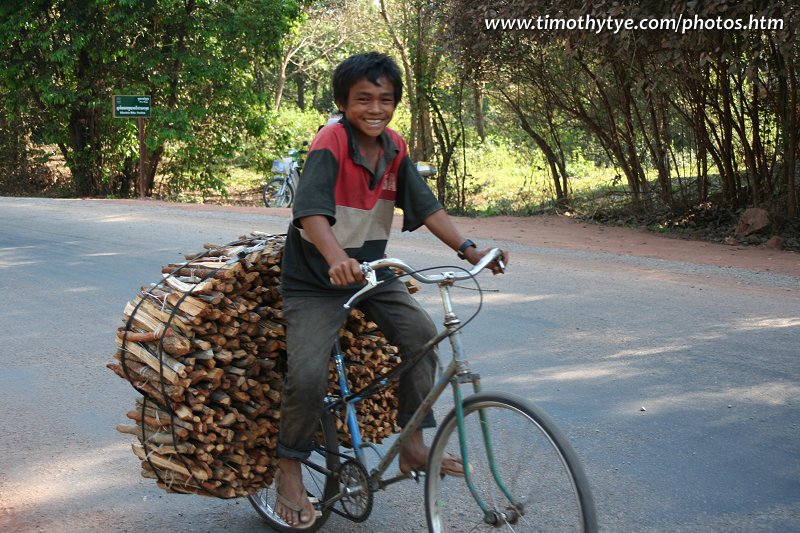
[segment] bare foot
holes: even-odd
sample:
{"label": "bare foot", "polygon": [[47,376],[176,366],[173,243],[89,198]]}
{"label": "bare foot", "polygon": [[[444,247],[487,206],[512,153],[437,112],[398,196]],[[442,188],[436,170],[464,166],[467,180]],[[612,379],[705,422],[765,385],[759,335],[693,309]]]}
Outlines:
{"label": "bare foot", "polygon": [[[398,462],[400,471],[404,474],[408,474],[413,470],[423,471],[426,469],[429,449],[424,443],[421,429],[413,434],[406,442],[400,452]],[[464,473],[462,461],[458,458],[448,454],[444,457],[439,474],[457,477],[463,477]]]}
{"label": "bare foot", "polygon": [[310,527],[316,519],[316,512],[308,497],[304,486],[299,462],[291,459],[281,458],[278,464],[278,470],[275,479],[277,499],[275,510],[279,517],[291,527],[302,528]]}

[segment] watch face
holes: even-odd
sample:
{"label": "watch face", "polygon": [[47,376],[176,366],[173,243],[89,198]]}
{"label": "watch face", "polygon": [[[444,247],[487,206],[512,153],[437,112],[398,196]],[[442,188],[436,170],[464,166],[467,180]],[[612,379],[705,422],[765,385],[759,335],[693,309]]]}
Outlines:
{"label": "watch face", "polygon": [[466,256],[464,254],[467,248],[473,247],[477,248],[474,242],[469,239],[466,239],[459,248],[457,253],[458,257],[462,259],[466,259]]}

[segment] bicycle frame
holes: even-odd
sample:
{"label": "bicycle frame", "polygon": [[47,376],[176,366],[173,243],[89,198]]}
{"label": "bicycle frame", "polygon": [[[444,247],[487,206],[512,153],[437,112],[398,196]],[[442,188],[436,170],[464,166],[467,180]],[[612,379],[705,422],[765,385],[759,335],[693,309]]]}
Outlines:
{"label": "bicycle frame", "polygon": [[[374,490],[382,489],[394,483],[409,478],[403,474],[387,479],[383,477],[394,459],[398,456],[404,444],[411,435],[418,430],[423,420],[449,384],[452,386],[462,462],[464,466],[465,480],[471,494],[484,513],[489,516],[490,509],[478,494],[473,484],[466,445],[462,403],[461,384],[472,383],[474,393],[480,392],[480,376],[471,370],[464,354],[460,331],[461,322],[454,312],[450,292],[456,276],[444,272],[444,280],[438,281],[444,312],[444,323],[445,329],[424,345],[418,353],[426,353],[448,337],[450,341],[452,356],[451,361],[441,375],[436,379],[432,388],[408,423],[374,469],[369,474],[370,487]],[[344,409],[345,421],[351,436],[354,452],[358,461],[366,467],[365,447],[370,445],[363,442],[356,417],[355,404],[367,396],[352,394],[348,385],[344,358],[337,342],[334,357],[342,397],[326,404],[326,409],[333,410]],[[502,483],[494,461],[491,439],[485,413],[479,414],[490,467],[494,478],[510,503],[517,504]],[[379,379],[373,383],[381,386],[388,385],[388,381]],[[342,495],[338,495],[324,505],[337,501]],[[370,385],[361,390],[371,389]]]}
{"label": "bicycle frame", "polygon": [[[306,490],[324,522],[332,512],[355,522],[365,521],[373,510],[375,492],[401,480],[418,478],[416,468],[409,473],[385,477],[390,465],[420,428],[424,420],[449,384],[452,388],[454,407],[441,422],[428,454],[425,483],[425,503],[427,523],[431,531],[476,530],[484,522],[488,529],[529,530],[579,530],[585,533],[597,532],[597,516],[587,476],[566,437],[540,408],[511,393],[482,391],[480,376],[471,370],[464,353],[460,332],[463,326],[453,310],[450,291],[456,282],[472,278],[493,262],[503,271],[504,254],[495,248],[485,255],[472,269],[423,275],[398,259],[383,259],[361,264],[367,282],[343,307],[348,308],[360,296],[383,282],[378,280],[378,269],[392,267],[401,270],[422,283],[437,284],[444,309],[444,330],[437,333],[414,355],[405,354],[399,365],[357,390],[351,391],[348,385],[345,357],[338,342],[333,354],[341,394],[330,394],[324,398],[321,428],[324,440],[315,442],[315,456],[301,462],[316,472],[312,480],[305,480]],[[384,454],[373,444],[363,440],[355,410],[357,402],[380,393],[421,358],[446,339],[450,339],[451,359],[407,424]],[[278,531],[300,531],[277,514],[277,489],[265,489],[249,499],[260,515]],[[343,415],[354,451],[342,450],[336,427],[342,424],[337,415]],[[459,455],[463,468],[464,485],[460,479],[462,472],[447,470],[442,461],[450,460],[450,454]],[[379,457],[376,467],[371,470],[367,467],[366,448],[372,448]],[[471,383],[474,393],[462,396],[462,384]],[[541,456],[540,460],[526,461],[528,451]],[[445,481],[443,472],[453,476]]]}
{"label": "bicycle frame", "polygon": [[[295,177],[298,173],[298,163],[290,158],[285,158],[282,162],[282,170],[273,174],[274,178],[279,178],[283,180],[283,184],[290,183],[293,187],[296,185],[296,181]],[[279,192],[283,193],[283,185]]]}
{"label": "bicycle frame", "polygon": [[[271,171],[273,175],[267,181],[263,188],[264,200],[265,204],[270,207],[272,197],[278,198],[280,202],[286,202],[285,208],[291,206],[293,195],[287,201],[286,197],[288,186],[292,194],[297,186],[303,164],[303,160],[301,156],[308,151],[304,149],[299,150],[293,149],[288,151],[288,157],[273,160]],[[267,188],[275,182],[277,188],[274,195],[267,195]],[[307,146],[308,142],[304,142],[302,146]]]}
{"label": "bicycle frame", "polygon": [[280,187],[279,191],[279,195],[284,196],[287,185],[292,185],[290,186],[295,187],[295,181],[293,175],[294,169],[292,171],[283,175],[283,180]]}

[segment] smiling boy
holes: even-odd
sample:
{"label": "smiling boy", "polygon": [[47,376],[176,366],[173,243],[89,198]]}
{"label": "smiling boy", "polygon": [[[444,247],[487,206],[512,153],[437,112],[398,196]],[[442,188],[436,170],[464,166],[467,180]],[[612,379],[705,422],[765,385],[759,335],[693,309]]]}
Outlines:
{"label": "smiling boy", "polygon": [[[334,100],[344,116],[341,121],[323,127],[317,134],[310,149],[298,187],[284,253],[281,288],[283,293],[288,361],[287,377],[282,396],[276,512],[293,528],[309,528],[316,518],[303,486],[299,461],[308,457],[327,388],[328,363],[331,347],[348,313],[342,305],[364,283],[359,263],[383,258],[396,206],[403,211],[403,231],[412,231],[423,225],[464,259],[475,265],[489,249],[480,250],[460,234],[409,159],[404,139],[387,127],[402,96],[402,74],[394,61],[385,54],[373,52],[352,56],[341,63],[333,74]],[[357,305],[404,354],[412,354],[437,333],[434,323],[401,283],[386,282],[371,291]],[[431,351],[399,379],[398,425],[405,426],[433,384],[436,366],[435,351]],[[428,451],[420,429],[409,438],[399,455],[399,468],[403,473],[426,468]],[[447,458],[441,472],[450,475],[464,475],[458,458]],[[431,413],[421,427],[436,426]]]}

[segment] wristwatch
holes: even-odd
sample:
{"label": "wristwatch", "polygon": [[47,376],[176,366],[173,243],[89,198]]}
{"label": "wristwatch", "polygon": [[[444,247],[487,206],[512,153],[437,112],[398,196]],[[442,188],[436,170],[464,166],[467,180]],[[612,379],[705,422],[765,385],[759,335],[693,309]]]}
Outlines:
{"label": "wristwatch", "polygon": [[461,259],[466,260],[466,256],[464,252],[471,247],[476,249],[476,245],[471,239],[466,239],[459,247],[457,252],[457,256]]}

